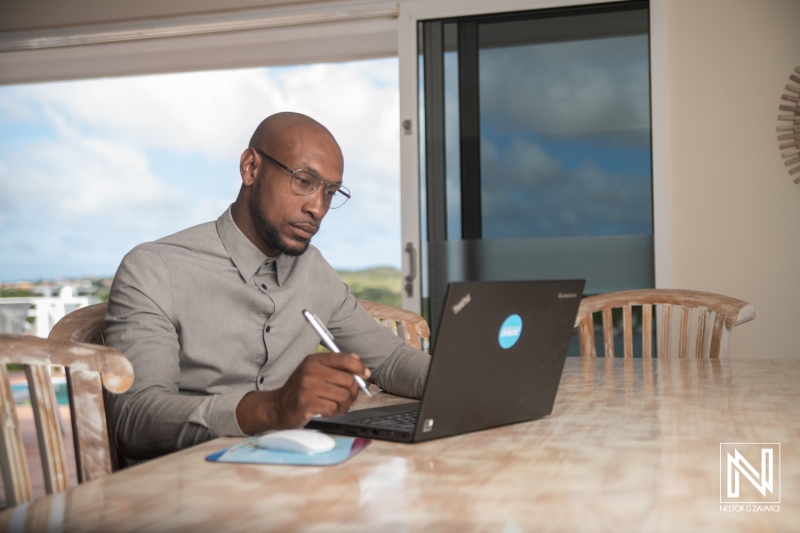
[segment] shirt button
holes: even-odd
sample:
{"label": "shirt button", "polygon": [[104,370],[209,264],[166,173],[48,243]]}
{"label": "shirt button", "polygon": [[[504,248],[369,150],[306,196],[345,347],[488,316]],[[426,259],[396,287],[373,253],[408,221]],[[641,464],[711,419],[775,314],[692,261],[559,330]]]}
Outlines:
{"label": "shirt button", "polygon": [[267,290],[267,286],[264,284],[262,284],[261,287],[265,290]]}
{"label": "shirt button", "polygon": [[262,384],[263,384],[264,380],[264,378],[262,375],[259,380],[259,383]]}
{"label": "shirt button", "polygon": [[270,332],[271,328],[268,324],[265,329],[266,333],[269,333]]}

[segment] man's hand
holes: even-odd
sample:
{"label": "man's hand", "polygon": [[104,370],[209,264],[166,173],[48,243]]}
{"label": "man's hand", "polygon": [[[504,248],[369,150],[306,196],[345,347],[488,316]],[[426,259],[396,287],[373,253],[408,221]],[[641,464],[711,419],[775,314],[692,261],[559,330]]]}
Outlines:
{"label": "man's hand", "polygon": [[251,392],[244,396],[238,405],[236,411],[237,420],[241,429],[248,434],[254,434],[270,429],[299,428],[305,426],[312,417],[317,414],[327,417],[345,414],[358,395],[358,386],[353,376],[354,373],[366,379],[371,375],[356,354],[342,353],[310,354],[292,374],[284,386],[274,391]]}

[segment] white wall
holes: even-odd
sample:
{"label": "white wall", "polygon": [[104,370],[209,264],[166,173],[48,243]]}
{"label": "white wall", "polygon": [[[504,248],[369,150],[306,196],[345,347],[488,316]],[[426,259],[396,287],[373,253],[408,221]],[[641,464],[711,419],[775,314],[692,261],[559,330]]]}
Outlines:
{"label": "white wall", "polygon": [[672,287],[718,292],[751,302],[756,308],[756,320],[736,328],[732,336],[730,356],[757,358],[800,358],[797,330],[800,326],[800,186],[793,183],[781,157],[776,134],[778,107],[790,74],[800,63],[800,0],[668,0],[667,5],[667,62],[668,66],[670,266]]}

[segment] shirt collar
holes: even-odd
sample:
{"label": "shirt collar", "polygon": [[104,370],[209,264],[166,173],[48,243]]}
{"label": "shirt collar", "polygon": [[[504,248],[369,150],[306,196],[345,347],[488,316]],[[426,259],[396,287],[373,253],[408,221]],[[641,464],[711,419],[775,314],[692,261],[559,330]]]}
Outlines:
{"label": "shirt collar", "polygon": [[232,218],[232,205],[217,219],[216,226],[222,243],[244,280],[250,282],[259,269],[269,258],[254,245],[240,230]]}
{"label": "shirt collar", "polygon": [[272,257],[267,256],[256,247],[241,231],[232,218],[232,205],[217,219],[216,226],[222,243],[244,280],[250,282],[262,266],[274,261],[275,265],[277,282],[280,287],[297,259],[281,253]]}

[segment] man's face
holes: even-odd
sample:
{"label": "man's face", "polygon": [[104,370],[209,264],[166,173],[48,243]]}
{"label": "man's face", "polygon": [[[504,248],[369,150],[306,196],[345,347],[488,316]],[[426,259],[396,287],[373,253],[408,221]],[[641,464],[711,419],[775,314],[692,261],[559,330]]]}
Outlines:
{"label": "man's face", "polygon": [[[257,153],[258,175],[248,209],[259,239],[270,248],[282,253],[295,256],[303,254],[307,249],[313,236],[319,229],[322,219],[329,209],[323,199],[324,185],[309,195],[303,196],[296,194],[291,187],[291,174]],[[326,136],[308,135],[286,147],[273,148],[274,153],[261,149],[293,170],[300,169],[310,170],[328,182],[341,183],[342,164],[338,149]]]}

